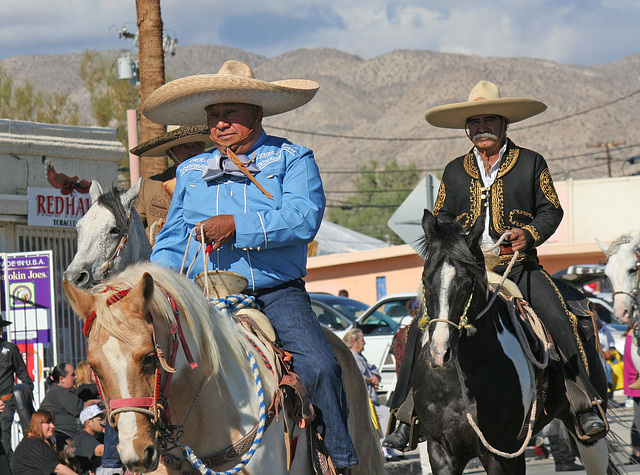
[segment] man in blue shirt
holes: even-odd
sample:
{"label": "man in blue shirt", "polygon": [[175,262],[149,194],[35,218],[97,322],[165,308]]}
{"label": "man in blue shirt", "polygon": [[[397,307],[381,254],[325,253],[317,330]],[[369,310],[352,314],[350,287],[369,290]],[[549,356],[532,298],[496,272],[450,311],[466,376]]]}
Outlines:
{"label": "man in blue shirt", "polygon": [[[313,240],[320,226],[325,206],[325,199],[318,168],[311,150],[278,137],[268,136],[262,127],[262,118],[295,109],[311,100],[319,87],[316,82],[304,80],[287,80],[272,82],[256,80],[250,67],[238,61],[227,61],[217,74],[193,76],[172,81],[153,92],[143,106],[143,113],[151,120],[159,123],[208,124],[215,148],[179,165],[176,174],[177,181],[166,223],[157,237],[151,260],[159,264],[178,269],[194,260],[198,246],[193,244],[186,250],[193,228],[198,242],[202,232],[211,252],[206,269],[234,271],[248,279],[248,290],[277,331],[282,347],[293,355],[294,370],[300,377],[316,409],[316,419],[334,465],[344,473],[358,461],[347,428],[347,409],[340,368],[311,307],[302,279],[306,274],[307,244]],[[197,258],[189,273],[190,278],[203,271],[202,259]]]}

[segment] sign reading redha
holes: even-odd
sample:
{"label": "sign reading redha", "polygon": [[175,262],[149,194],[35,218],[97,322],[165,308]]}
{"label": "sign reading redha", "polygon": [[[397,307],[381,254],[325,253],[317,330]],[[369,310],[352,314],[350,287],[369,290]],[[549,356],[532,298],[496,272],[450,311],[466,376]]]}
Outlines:
{"label": "sign reading redha", "polygon": [[88,194],[83,194],[75,193],[64,195],[58,189],[30,187],[28,189],[28,226],[35,226],[64,227],[74,228],[78,220],[87,212],[91,205],[91,201]]}

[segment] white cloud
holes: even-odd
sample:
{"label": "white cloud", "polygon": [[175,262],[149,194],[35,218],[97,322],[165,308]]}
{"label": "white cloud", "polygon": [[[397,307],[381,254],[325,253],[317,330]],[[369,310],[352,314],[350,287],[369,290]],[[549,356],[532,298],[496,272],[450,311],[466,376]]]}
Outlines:
{"label": "white cloud", "polygon": [[[180,45],[199,44],[223,44],[270,56],[298,48],[331,47],[368,58],[396,49],[424,49],[485,56],[520,56],[541,58],[563,63],[596,64],[638,53],[637,46],[640,42],[640,3],[636,0],[497,0],[492,2],[423,0],[251,0],[235,3],[232,9],[222,9],[220,3],[209,0],[163,0],[161,6],[165,28],[177,36]],[[81,51],[88,47],[117,48],[124,46],[118,39],[117,30],[124,25],[135,32],[135,0],[71,0],[55,3],[48,0],[28,0],[21,2],[1,2],[0,7],[0,60],[18,54],[42,54]]]}

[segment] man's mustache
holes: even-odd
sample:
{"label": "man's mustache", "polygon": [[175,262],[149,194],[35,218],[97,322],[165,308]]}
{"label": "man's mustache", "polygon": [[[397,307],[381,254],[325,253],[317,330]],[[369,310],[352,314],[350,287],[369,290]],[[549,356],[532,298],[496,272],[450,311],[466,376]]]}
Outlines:
{"label": "man's mustache", "polygon": [[491,133],[487,132],[483,133],[479,133],[474,136],[473,135],[472,141],[475,142],[482,139],[490,139],[495,141],[499,140],[497,136]]}

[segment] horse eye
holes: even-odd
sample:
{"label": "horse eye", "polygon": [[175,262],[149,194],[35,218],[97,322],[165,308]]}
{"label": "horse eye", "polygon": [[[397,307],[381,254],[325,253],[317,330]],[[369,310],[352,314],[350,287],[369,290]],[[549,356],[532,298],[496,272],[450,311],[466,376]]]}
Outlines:
{"label": "horse eye", "polygon": [[120,230],[116,227],[113,228],[109,231],[111,235],[116,235],[120,234]]}
{"label": "horse eye", "polygon": [[155,353],[151,353],[146,355],[141,359],[141,364],[143,368],[147,369],[151,368],[155,369],[156,363],[156,355]]}

